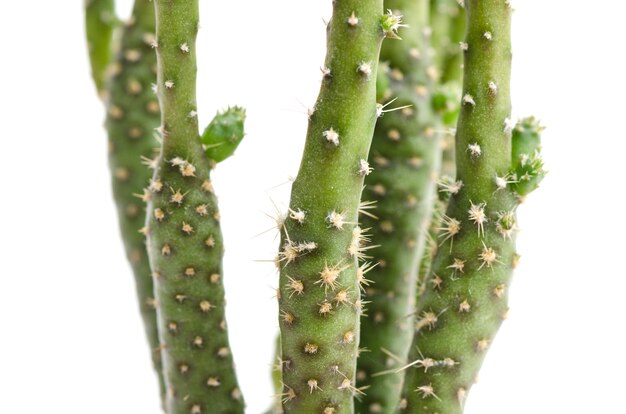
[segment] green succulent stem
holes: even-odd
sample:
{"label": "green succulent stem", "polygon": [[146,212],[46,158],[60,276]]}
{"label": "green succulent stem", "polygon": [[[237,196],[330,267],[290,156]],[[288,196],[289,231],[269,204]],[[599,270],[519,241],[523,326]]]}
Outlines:
{"label": "green succulent stem", "polygon": [[382,1],[335,0],[333,4],[333,16],[328,24],[327,53],[323,69],[323,79],[318,99],[311,115],[300,169],[292,187],[290,210],[283,226],[281,248],[277,261],[280,271],[279,309],[282,346],[283,408],[286,413],[352,413],[355,389],[355,371],[358,349],[361,308],[359,280],[363,273],[357,262],[363,235],[356,223],[364,177],[370,170],[366,161],[377,116],[376,95],[376,79],[380,47],[383,37],[395,37],[399,21],[394,15],[383,15]]}
{"label": "green succulent stem", "polygon": [[118,23],[115,11],[115,0],[84,0],[86,36],[91,67],[92,77],[98,92],[102,97],[105,91],[105,85],[108,65],[110,64],[113,53],[112,43],[114,30]]}
{"label": "green succulent stem", "polygon": [[[112,178],[113,194],[118,213],[119,225],[127,257],[133,271],[141,314],[152,355],[153,365],[159,380],[161,398],[165,397],[165,387],[163,378],[152,279],[143,235],[139,233],[145,222],[144,206],[140,198],[146,198],[143,189],[152,174],[142,162],[152,158],[158,143],[152,135],[160,120],[158,103],[150,87],[156,80],[155,70],[156,56],[150,44],[154,37],[155,19],[152,3],[147,0],[136,0],[130,19],[120,25],[120,31],[114,46],[112,40],[112,29],[118,24],[114,14],[113,1],[92,0],[86,3],[87,31],[94,81],[106,106],[107,114],[105,125],[107,131],[109,147],[109,162]],[[112,50],[116,51],[112,57]]]}
{"label": "green succulent stem", "polygon": [[510,115],[511,107],[509,90],[511,57],[510,26],[511,8],[506,0],[466,0],[467,28],[462,106],[456,136],[456,151],[457,181],[463,185],[448,187],[452,195],[439,233],[445,241],[439,248],[433,260],[426,291],[419,304],[415,335],[410,353],[400,412],[421,413],[444,412],[449,414],[462,413],[466,396],[475,379],[485,354],[506,314],[508,288],[512,272],[517,260],[514,241],[515,215],[518,199],[506,181],[512,166]]}
{"label": "green succulent stem", "polygon": [[430,22],[432,34],[431,40],[435,52],[434,59],[439,71],[439,77],[441,85],[450,82],[459,82],[462,76],[462,67],[463,57],[461,53],[461,43],[464,39],[465,33],[465,13],[464,9],[457,0],[430,0],[431,5]]}
{"label": "green succulent stem", "polygon": [[369,302],[367,316],[362,322],[360,346],[369,350],[361,355],[358,362],[359,385],[368,386],[365,396],[357,400],[357,413],[392,413],[398,403],[405,372],[396,370],[404,365],[412,339],[418,267],[425,250],[427,230],[431,218],[437,178],[441,163],[441,121],[432,106],[434,71],[429,56],[429,0],[387,0],[384,6],[401,15],[409,27],[402,30],[402,42],[385,42],[381,52],[381,61],[385,62],[388,88],[383,95],[386,104],[404,109],[384,113],[377,123],[369,158],[374,170],[365,178],[367,199],[376,200],[375,216],[361,214],[362,226],[371,232],[371,238],[378,247],[370,250],[372,262],[379,263],[367,274],[372,283],[365,289],[365,299]]}
{"label": "green succulent stem", "polygon": [[208,159],[200,139],[196,111],[196,40],[199,13],[197,0],[182,2],[170,0],[154,0],[157,26],[156,46],[158,65],[157,90],[161,111],[162,148],[151,183],[146,228],[149,257],[155,285],[159,331],[167,390],[166,411],[170,414],[243,413],[244,404],[236,379],[226,326],[222,263],[223,243],[219,222],[220,216],[210,177],[211,168],[216,164]]}

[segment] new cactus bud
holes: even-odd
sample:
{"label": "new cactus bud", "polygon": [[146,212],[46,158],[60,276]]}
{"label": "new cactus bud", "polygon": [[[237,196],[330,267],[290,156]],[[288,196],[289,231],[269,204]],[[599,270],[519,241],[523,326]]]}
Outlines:
{"label": "new cactus bud", "polygon": [[[523,197],[536,189],[545,176],[546,173],[543,167],[543,161],[541,155],[541,151],[540,134],[543,128],[536,119],[531,117],[520,120],[512,130],[512,162],[513,162],[511,174],[512,180],[512,187],[516,193]],[[505,129],[511,128],[507,122]]]}
{"label": "new cactus bud", "polygon": [[205,129],[201,136],[201,141],[204,146],[207,157],[217,163],[224,160],[232,155],[244,137],[245,109],[238,107],[233,107],[217,113],[213,120]]}

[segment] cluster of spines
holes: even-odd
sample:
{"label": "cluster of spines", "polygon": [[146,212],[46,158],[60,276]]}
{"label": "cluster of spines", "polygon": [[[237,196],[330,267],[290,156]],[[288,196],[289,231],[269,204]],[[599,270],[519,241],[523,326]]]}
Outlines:
{"label": "cluster of spines", "polygon": [[366,160],[378,111],[375,98],[379,48],[384,37],[394,37],[401,22],[398,17],[390,13],[384,15],[381,0],[364,3],[354,0],[334,1],[333,17],[328,25],[328,53],[323,69],[323,79],[319,97],[310,118],[305,148],[299,173],[293,184],[289,214],[281,225],[281,249],[276,261],[280,269],[279,303],[282,350],[281,357],[283,389],[282,396],[283,410],[288,413],[353,413],[353,395],[360,393],[355,384],[355,371],[359,337],[359,318],[362,312],[363,302],[360,297],[360,282],[366,283],[367,262],[359,265],[358,259],[364,256],[365,231],[358,224],[358,213],[364,177],[372,171]]}
{"label": "cluster of spines", "polygon": [[370,228],[374,242],[378,246],[370,252],[372,261],[378,264],[368,275],[373,283],[365,289],[364,300],[369,301],[367,317],[362,320],[361,346],[369,351],[361,355],[358,362],[358,384],[367,387],[366,395],[357,401],[357,411],[364,413],[391,413],[399,401],[404,371],[395,371],[404,365],[413,335],[412,327],[418,264],[425,250],[426,230],[430,221],[436,184],[441,161],[441,122],[439,116],[433,109],[433,85],[436,80],[436,71],[430,59],[430,30],[427,24],[429,1],[419,1],[393,0],[384,4],[402,16],[408,27],[402,31],[402,41],[384,43],[381,53],[381,62],[385,62],[385,82],[378,82],[386,87],[378,91],[388,108],[377,124],[369,160],[374,169],[365,179],[365,195],[376,202],[375,217],[366,214],[361,217],[363,227]]}
{"label": "cluster of spines", "polygon": [[516,227],[515,211],[519,202],[515,180],[510,179],[516,166],[510,114],[509,82],[510,76],[510,3],[504,0],[465,1],[468,17],[468,29],[465,50],[465,73],[462,106],[456,137],[457,179],[441,186],[450,193],[450,201],[439,231],[442,243],[433,260],[424,295],[420,300],[408,371],[399,408],[401,412],[432,412],[461,413],[467,393],[474,381],[485,354],[508,310],[507,297],[511,274],[518,261],[514,243]]}
{"label": "cluster of spines", "polygon": [[242,413],[244,405],[235,374],[225,320],[225,308],[221,261],[223,250],[222,238],[219,223],[220,216],[210,177],[210,171],[215,162],[207,157],[198,132],[195,92],[196,83],[195,42],[198,25],[198,0],[181,4],[164,0],[155,0],[154,5],[157,17],[157,35],[153,45],[157,52],[158,64],[157,92],[162,113],[161,133],[163,142],[160,155],[155,161],[156,169],[147,191],[149,201],[145,231],[154,283],[164,372],[167,388],[166,411],[172,414]]}
{"label": "cluster of spines", "polygon": [[[109,161],[112,178],[113,195],[117,207],[120,227],[127,256],[133,270],[141,313],[152,354],[154,368],[158,375],[162,398],[165,391],[161,362],[152,279],[143,236],[139,231],[145,223],[145,210],[142,202],[150,196],[142,189],[152,174],[143,163],[150,164],[158,143],[153,137],[154,129],[158,126],[160,118],[158,101],[151,87],[156,79],[156,57],[152,48],[155,26],[153,5],[147,0],[136,0],[130,19],[121,26],[118,45],[113,45],[112,28],[117,24],[113,0],[93,0],[86,3],[87,30],[94,81],[105,103],[107,111],[106,126],[109,142]],[[113,50],[118,50],[111,61]]]}

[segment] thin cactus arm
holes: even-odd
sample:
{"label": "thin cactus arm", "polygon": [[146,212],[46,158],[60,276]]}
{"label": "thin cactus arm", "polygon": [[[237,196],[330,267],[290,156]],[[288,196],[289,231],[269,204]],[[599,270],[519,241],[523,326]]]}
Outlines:
{"label": "thin cactus arm", "polygon": [[322,72],[323,79],[318,99],[310,118],[304,152],[298,174],[292,186],[289,214],[282,227],[281,249],[277,258],[277,265],[280,269],[279,300],[282,353],[283,408],[286,413],[353,413],[353,395],[360,392],[355,385],[355,372],[358,349],[361,306],[359,281],[364,269],[357,264],[364,236],[357,222],[363,179],[371,170],[366,160],[377,116],[376,96],[376,80],[380,46],[384,37],[395,37],[401,20],[391,14],[383,14],[382,0],[364,2],[355,0],[338,0],[333,2],[333,16],[328,24],[327,53]]}
{"label": "thin cactus arm", "polygon": [[515,252],[515,212],[519,201],[514,189],[506,179],[512,169],[512,149],[510,121],[511,106],[509,89],[511,56],[510,27],[511,7],[506,0],[465,0],[468,25],[465,54],[462,106],[456,137],[457,182],[464,184],[450,186],[451,197],[440,234],[446,238],[434,257],[425,294],[421,299],[413,344],[399,412],[422,413],[431,412],[462,413],[466,396],[475,379],[484,357],[507,311],[507,296],[512,272],[519,258]]}
{"label": "thin cactus arm", "polygon": [[[157,328],[153,285],[143,236],[139,232],[145,223],[143,201],[147,195],[143,190],[152,173],[143,164],[150,163],[158,142],[152,137],[160,119],[158,103],[150,86],[157,80],[154,71],[156,57],[150,42],[154,38],[155,22],[153,6],[148,0],[136,0],[131,16],[127,22],[117,22],[113,8],[115,2],[108,0],[92,0],[85,3],[88,40],[94,80],[106,107],[107,113],[105,125],[108,137],[109,157],[113,195],[117,209],[119,225],[127,257],[133,271],[140,310],[152,356],[153,366],[157,374],[162,400],[165,395],[165,387],[161,369],[161,357]],[[114,26],[119,26],[119,31],[114,48],[111,38]]]}
{"label": "thin cactus arm", "polygon": [[412,339],[418,267],[424,253],[426,244],[426,230],[431,219],[437,179],[441,163],[441,121],[431,105],[435,78],[430,53],[428,21],[429,15],[429,0],[387,0],[385,7],[402,16],[408,27],[402,30],[402,42],[387,42],[382,46],[381,59],[386,64],[387,88],[384,93],[385,111],[377,123],[369,159],[374,170],[365,179],[365,197],[376,202],[375,217],[365,212],[361,218],[363,228],[368,228],[373,242],[377,247],[368,251],[368,260],[378,264],[367,274],[371,284],[365,288],[364,300],[369,301],[367,316],[362,320],[361,347],[367,349],[359,358],[357,375],[359,386],[367,387],[366,395],[356,401],[358,413],[391,413],[397,405],[400,397],[404,372],[396,370],[404,365]]}
{"label": "thin cactus arm", "polygon": [[98,92],[102,97],[105,90],[105,85],[108,67],[111,62],[113,51],[112,45],[114,29],[118,24],[118,20],[115,13],[115,0],[84,0],[86,37],[91,67],[92,77]]}
{"label": "thin cactus arm", "polygon": [[458,82],[462,76],[462,55],[460,52],[465,46],[464,38],[465,36],[465,20],[464,2],[455,0],[430,0],[431,4],[431,9],[430,24],[432,36],[431,38],[435,53],[434,58],[438,71],[439,78],[441,83],[445,84],[449,82]]}
{"label": "thin cactus arm", "polygon": [[158,322],[167,392],[166,411],[170,414],[243,413],[244,404],[235,373],[225,318],[225,304],[222,267],[223,241],[219,223],[220,215],[210,176],[214,161],[207,158],[198,130],[196,99],[196,38],[199,18],[198,1],[174,2],[167,0],[153,0],[157,19],[157,33],[154,45],[158,62],[157,90],[161,111],[161,124],[162,146],[151,183],[146,225],[147,245],[155,286]]}

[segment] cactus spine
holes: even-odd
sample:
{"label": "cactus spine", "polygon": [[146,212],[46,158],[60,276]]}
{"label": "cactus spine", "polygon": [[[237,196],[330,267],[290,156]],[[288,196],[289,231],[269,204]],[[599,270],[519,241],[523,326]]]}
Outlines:
{"label": "cactus spine", "polygon": [[306,142],[300,170],[292,188],[289,214],[283,225],[281,248],[277,261],[280,271],[279,301],[282,350],[283,408],[286,413],[352,413],[355,389],[355,370],[359,338],[359,319],[361,312],[359,285],[364,269],[358,265],[357,259],[362,253],[363,233],[357,222],[363,179],[371,170],[366,160],[377,116],[376,95],[376,77],[381,42],[385,36],[393,38],[400,21],[395,15],[382,15],[382,0],[363,2],[355,0],[335,0],[333,4],[333,16],[327,27],[328,35],[327,52],[320,94],[310,118]]}
{"label": "cactus spine", "polygon": [[221,259],[223,247],[217,203],[210,180],[210,170],[217,160],[208,160],[198,134],[195,92],[196,84],[196,36],[198,28],[198,1],[176,2],[169,0],[154,0],[157,22],[156,48],[158,63],[157,91],[162,115],[161,129],[163,140],[154,175],[149,188],[151,192],[147,215],[148,251],[155,284],[159,330],[167,388],[166,411],[171,414],[242,413],[244,404],[235,375],[224,316],[224,294]]}
{"label": "cactus spine", "polygon": [[[148,0],[136,0],[130,19],[123,25],[119,38],[120,45],[112,62],[105,60],[112,53],[110,26],[116,21],[112,1],[106,0],[94,0],[87,3],[86,10],[87,37],[90,44],[93,77],[107,108],[106,126],[109,143],[109,163],[112,174],[112,186],[114,199],[118,210],[119,223],[127,257],[132,267],[144,325],[152,354],[153,365],[158,377],[162,399],[165,392],[157,327],[153,284],[143,235],[138,232],[145,224],[144,206],[140,198],[145,201],[148,194],[143,189],[152,174],[143,163],[153,157],[158,143],[153,137],[154,130],[159,124],[160,117],[158,103],[150,86],[156,81],[155,69],[156,56],[152,48],[155,26],[154,7]],[[109,73],[105,83],[105,72]]]}
{"label": "cactus spine", "polygon": [[375,213],[378,219],[362,214],[362,226],[370,229],[375,245],[381,245],[372,250],[373,261],[379,264],[367,274],[372,284],[365,289],[369,315],[362,320],[361,347],[368,349],[359,357],[358,368],[359,384],[368,385],[365,396],[357,404],[357,411],[363,413],[391,413],[398,403],[404,372],[393,372],[404,365],[413,334],[413,313],[415,304],[418,264],[424,251],[427,227],[430,221],[441,159],[441,123],[431,104],[435,71],[429,57],[429,0],[387,0],[385,6],[402,14],[408,26],[402,33],[403,41],[384,43],[381,53],[381,60],[387,63],[388,88],[384,93],[386,102],[405,109],[385,113],[377,123],[370,157],[374,170],[365,180],[365,195],[377,201]]}
{"label": "cactus spine", "polygon": [[447,239],[440,247],[433,261],[427,290],[421,299],[415,334],[410,356],[412,366],[407,375],[399,410],[414,413],[445,412],[449,414],[461,413],[465,399],[490,344],[507,311],[507,291],[517,258],[514,245],[515,215],[518,199],[509,184],[512,161],[509,84],[511,55],[510,40],[510,3],[504,0],[470,0],[465,2],[468,25],[466,43],[462,106],[456,136],[456,151],[457,181],[463,184],[449,188],[452,192],[444,223],[442,233]]}

